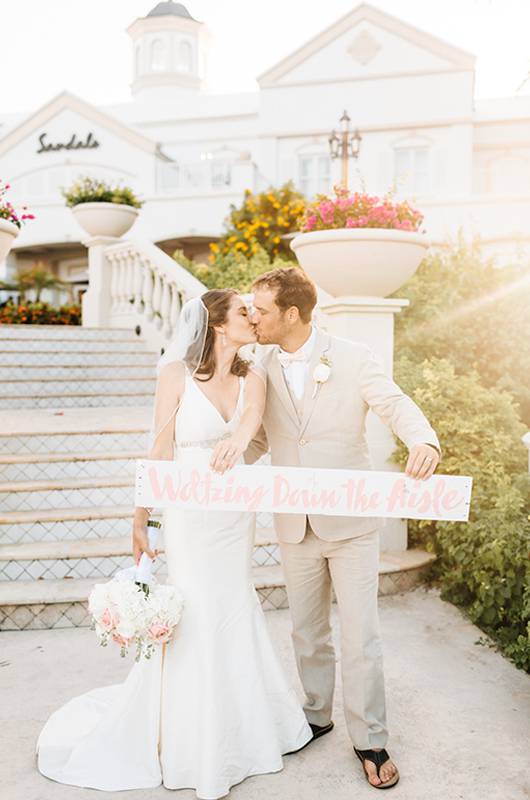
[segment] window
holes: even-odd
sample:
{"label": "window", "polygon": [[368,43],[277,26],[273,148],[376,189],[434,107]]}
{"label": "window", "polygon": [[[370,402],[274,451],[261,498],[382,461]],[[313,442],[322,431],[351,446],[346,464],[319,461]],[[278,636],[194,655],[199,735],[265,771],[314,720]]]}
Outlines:
{"label": "window", "polygon": [[150,54],[150,67],[151,71],[160,71],[164,70],[165,66],[164,61],[164,49],[163,44],[161,40],[155,40],[151,43]]}
{"label": "window", "polygon": [[211,184],[213,188],[228,186],[231,184],[231,165],[229,161],[223,160],[213,160],[211,163]]}
{"label": "window", "polygon": [[179,167],[176,162],[162,162],[159,167],[160,185],[162,190],[171,190],[179,187],[180,183]]}
{"label": "window", "polygon": [[300,155],[299,159],[298,182],[300,191],[307,197],[312,197],[319,193],[325,193],[329,191],[331,175],[330,174],[330,157],[326,155]]}
{"label": "window", "polygon": [[177,69],[182,72],[190,73],[193,71],[192,66],[192,49],[191,44],[187,41],[181,41],[179,45],[178,54]]}
{"label": "window", "polygon": [[394,178],[397,188],[398,193],[415,195],[429,192],[429,149],[425,146],[412,146],[410,147],[396,147],[394,154]]}

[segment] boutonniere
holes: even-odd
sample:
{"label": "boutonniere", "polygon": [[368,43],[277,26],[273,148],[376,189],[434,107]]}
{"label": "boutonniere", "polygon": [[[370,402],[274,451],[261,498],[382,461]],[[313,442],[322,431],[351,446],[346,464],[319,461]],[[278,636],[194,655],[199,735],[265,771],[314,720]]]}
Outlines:
{"label": "boutonniere", "polygon": [[331,373],[331,360],[326,356],[322,355],[319,363],[315,368],[313,372],[313,380],[316,382],[312,396],[313,399],[317,392],[318,388],[328,380]]}

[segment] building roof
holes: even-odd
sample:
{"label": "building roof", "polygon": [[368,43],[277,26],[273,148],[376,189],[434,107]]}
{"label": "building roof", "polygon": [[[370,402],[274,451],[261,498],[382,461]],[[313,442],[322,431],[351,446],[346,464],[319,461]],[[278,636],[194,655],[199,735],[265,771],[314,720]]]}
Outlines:
{"label": "building roof", "polygon": [[194,19],[184,5],[180,3],[176,3],[171,0],[167,0],[159,3],[147,14],[147,17],[166,16],[173,16],[182,17],[190,19]]}

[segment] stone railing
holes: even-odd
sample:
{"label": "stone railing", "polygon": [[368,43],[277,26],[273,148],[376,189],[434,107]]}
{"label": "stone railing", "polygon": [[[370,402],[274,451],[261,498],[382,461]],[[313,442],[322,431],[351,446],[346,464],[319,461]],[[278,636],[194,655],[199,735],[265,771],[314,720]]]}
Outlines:
{"label": "stone railing", "polygon": [[133,240],[117,240],[106,237],[97,237],[84,242],[89,250],[89,288],[83,298],[83,325],[87,327],[112,328],[140,328],[142,337],[152,349],[163,348],[171,338],[178,321],[181,307],[185,301],[204,292],[207,288],[174,259],[150,242]]}

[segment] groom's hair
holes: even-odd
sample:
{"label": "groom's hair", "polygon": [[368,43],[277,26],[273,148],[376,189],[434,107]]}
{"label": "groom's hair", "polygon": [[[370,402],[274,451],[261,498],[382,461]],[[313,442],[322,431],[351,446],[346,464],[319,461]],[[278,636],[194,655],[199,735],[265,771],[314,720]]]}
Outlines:
{"label": "groom's hair", "polygon": [[279,268],[267,272],[257,277],[252,284],[251,291],[258,289],[269,289],[275,293],[275,303],[283,313],[293,306],[297,307],[302,322],[307,323],[311,321],[312,312],[317,302],[317,295],[316,286],[303,270],[297,267]]}

